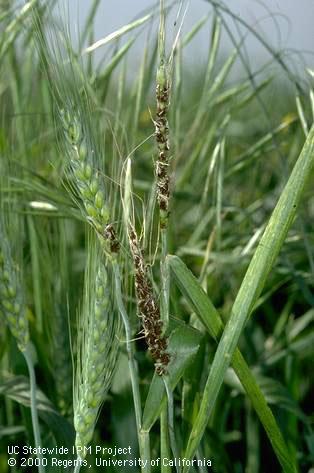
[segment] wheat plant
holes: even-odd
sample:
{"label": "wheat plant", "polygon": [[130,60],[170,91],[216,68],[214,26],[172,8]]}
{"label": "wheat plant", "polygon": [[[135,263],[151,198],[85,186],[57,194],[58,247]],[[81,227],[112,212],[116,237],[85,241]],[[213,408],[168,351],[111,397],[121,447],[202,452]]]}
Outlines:
{"label": "wheat plant", "polygon": [[[87,2],[89,11],[77,29],[72,4],[54,0],[33,0],[25,3],[3,1],[0,6],[1,68],[0,185],[0,471],[19,473],[26,468],[43,472],[91,471],[159,473],[244,472],[283,471],[287,473],[311,471],[314,449],[311,406],[313,340],[313,232],[314,94],[313,71],[308,66],[297,76],[293,55],[288,58],[224,1],[207,0],[207,14],[188,29],[189,7],[186,2],[160,1],[105,37],[96,27],[106,18],[103,9],[112,7],[97,0]],[[254,68],[245,44],[253,39],[267,52],[269,61]],[[191,55],[199,34],[207,41],[207,57],[203,64],[192,64]],[[35,448],[23,458],[22,447]]]}

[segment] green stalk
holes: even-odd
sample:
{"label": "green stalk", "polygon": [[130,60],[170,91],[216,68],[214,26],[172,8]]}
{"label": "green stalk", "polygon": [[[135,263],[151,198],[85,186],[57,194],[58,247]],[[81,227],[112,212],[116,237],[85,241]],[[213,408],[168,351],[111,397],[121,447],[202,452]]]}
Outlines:
{"label": "green stalk", "polygon": [[[299,384],[297,364],[298,366],[298,360],[293,352],[288,354],[285,361],[285,373],[287,385],[292,397],[297,400],[299,399],[298,391],[300,383]],[[288,446],[292,457],[296,465],[298,461],[298,454],[297,456],[298,448],[298,419],[293,415],[289,412],[287,415],[286,423],[289,434]]]}
{"label": "green stalk", "polygon": [[[170,449],[169,440],[171,445],[171,449],[173,453],[176,449],[175,439],[173,433],[169,433],[171,429],[170,425],[173,425],[173,408],[170,410],[170,403],[173,407],[173,400],[171,388],[167,389],[166,377],[163,375],[163,379],[166,389],[168,401],[168,412],[166,407],[164,407],[161,413],[160,421],[161,439],[161,460],[162,464],[161,469],[162,473],[167,473],[171,472],[171,467],[163,465],[163,458],[170,458]],[[169,267],[166,259],[168,248],[167,228],[162,228],[161,233],[161,259],[160,263],[161,283],[161,303],[160,307],[161,311],[161,320],[163,321],[164,333],[169,323]]]}
{"label": "green stalk", "polygon": [[[176,441],[174,427],[174,412],[173,393],[171,389],[167,375],[163,375],[163,380],[165,387],[167,395],[168,411],[168,424],[170,443],[174,459],[179,460],[179,452]],[[181,473],[181,467],[178,465],[176,465],[176,469],[177,473]]]}
{"label": "green stalk", "polygon": [[[79,473],[81,468],[81,463],[82,462],[78,461],[74,469],[74,473]],[[77,460],[81,459],[79,458],[81,457],[77,457]]]}
{"label": "green stalk", "polygon": [[132,335],[129,319],[124,304],[121,289],[121,279],[119,266],[117,260],[113,259],[112,263],[115,279],[115,295],[118,308],[120,314],[124,325],[126,338],[126,344],[132,389],[134,405],[138,439],[141,458],[144,464],[142,467],[142,473],[150,473],[151,470],[150,465],[150,449],[149,432],[142,430],[142,412],[139,385],[138,372],[134,356],[134,349],[131,341]]}
{"label": "green stalk", "polygon": [[[175,458],[177,458],[177,449],[174,430],[173,394],[169,386],[165,376],[162,377],[166,388],[168,404],[168,412],[166,406],[162,411],[160,421],[161,437],[162,441],[161,446],[161,459],[170,457],[169,452],[170,452],[169,443],[170,442],[171,449]],[[169,266],[166,258],[168,253],[168,227],[162,227],[160,224],[161,232],[161,259],[160,263],[161,285],[161,319],[163,323],[164,334],[166,330],[169,322]],[[162,465],[162,473],[167,473],[171,471],[171,467]],[[160,223],[162,220],[162,216],[160,212]]]}
{"label": "green stalk", "polygon": [[246,455],[247,459],[246,466],[246,473],[254,473],[260,470],[260,456],[259,433],[259,426],[257,422],[257,418],[255,416],[251,405],[246,401]]}
{"label": "green stalk", "polygon": [[[312,170],[314,162],[314,125],[309,134],[296,164],[274,210],[259,244],[255,252],[244,278],[231,311],[231,315],[226,326],[216,352],[206,384],[199,412],[190,435],[185,456],[189,459],[193,458],[206,428],[210,414],[219,392],[226,372],[236,348],[241,334],[259,296],[287,235],[289,229],[295,217],[297,207],[300,201],[305,184]],[[295,471],[295,466],[290,465],[285,471]],[[184,473],[188,472],[189,468],[185,467]]]}
{"label": "green stalk", "polygon": [[[12,407],[13,402],[12,400],[6,397],[5,398],[5,408],[6,416],[8,421],[8,425],[12,427],[14,426],[14,416],[13,405]],[[9,366],[10,368],[9,362],[8,353],[5,353],[2,359],[2,369],[3,369],[9,372]],[[16,473],[17,471],[17,467],[15,466],[11,466],[11,473]]]}
{"label": "green stalk", "polygon": [[[34,366],[30,352],[30,348],[28,344],[25,350],[21,351],[26,361],[28,369],[30,381],[30,390],[31,412],[32,424],[36,449],[42,447],[38,416],[36,397],[36,380],[35,375]],[[37,457],[39,461],[38,469],[39,473],[44,473],[45,470],[42,464],[42,454],[37,452]]]}
{"label": "green stalk", "polygon": [[[196,454],[196,458],[201,461],[203,460],[204,456],[204,454],[202,452],[200,447],[199,447]],[[198,469],[199,473],[208,473],[207,467],[202,464],[198,465]]]}
{"label": "green stalk", "polygon": [[161,434],[160,443],[161,465],[161,473],[171,473],[171,468],[172,467],[167,464],[163,464],[163,458],[170,458],[171,455],[169,443],[168,414],[167,409],[165,408],[161,410],[160,419],[160,428]]}
{"label": "green stalk", "polygon": [[[160,267],[161,273],[161,316],[164,326],[164,330],[166,330],[169,320],[169,266],[167,258],[168,250],[168,246],[167,227],[161,229],[161,238],[162,250]],[[165,407],[162,413],[163,419],[167,419],[168,423],[167,427],[166,422],[161,422],[161,436],[165,442],[170,441],[170,445],[174,458],[179,458],[179,453],[176,441],[174,427],[173,393],[168,381],[167,375],[163,375],[163,380],[166,390],[167,395],[168,413]],[[181,473],[181,468],[177,465],[177,473]],[[163,430],[168,427],[169,436]],[[169,446],[164,446],[165,450],[169,450]]]}

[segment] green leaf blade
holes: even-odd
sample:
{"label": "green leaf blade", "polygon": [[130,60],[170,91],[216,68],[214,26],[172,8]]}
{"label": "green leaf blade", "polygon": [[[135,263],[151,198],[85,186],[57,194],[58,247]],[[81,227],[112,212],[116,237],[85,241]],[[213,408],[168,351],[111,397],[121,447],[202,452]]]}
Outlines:
{"label": "green leaf blade", "polygon": [[[291,473],[296,471],[291,461],[290,454],[271,410],[267,404],[265,397],[255,378],[244,359],[240,351],[236,348],[231,364],[255,410],[264,428],[273,447],[275,453],[284,471],[291,472]],[[188,302],[216,342],[218,342],[223,330],[223,323],[218,312],[201,286],[195,277],[179,257],[170,255],[168,257],[170,269],[177,285]]]}
{"label": "green leaf blade", "polygon": [[[244,327],[262,290],[266,279],[283,244],[289,229],[296,214],[296,210],[302,195],[305,184],[312,170],[314,162],[314,127],[312,127],[296,164],[274,210],[259,244],[254,254],[239,291],[232,309],[231,314],[218,346],[208,378],[204,392],[199,414],[192,430],[185,454],[188,459],[193,458],[203,435],[213,406],[220,390],[227,369],[234,353]],[[185,473],[189,470],[185,469]]]}

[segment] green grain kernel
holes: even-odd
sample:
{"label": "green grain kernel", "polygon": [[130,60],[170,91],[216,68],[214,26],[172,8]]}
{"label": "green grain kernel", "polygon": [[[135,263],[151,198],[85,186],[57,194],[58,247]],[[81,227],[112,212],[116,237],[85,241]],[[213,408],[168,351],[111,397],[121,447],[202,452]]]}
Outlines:
{"label": "green grain kernel", "polygon": [[84,161],[86,159],[88,152],[87,148],[85,144],[81,144],[81,147],[80,145],[78,156],[81,161]]}
{"label": "green grain kernel", "polygon": [[88,164],[86,164],[84,168],[84,175],[86,179],[90,179],[92,175],[92,167]]}
{"label": "green grain kernel", "polygon": [[78,432],[84,432],[85,428],[85,423],[81,415],[77,415],[74,420],[75,430]]}
{"label": "green grain kernel", "polygon": [[84,207],[86,207],[86,210],[89,216],[95,218],[98,216],[98,213],[96,209],[92,205],[88,204]]}
{"label": "green grain kernel", "polygon": [[101,320],[99,323],[99,328],[101,332],[105,332],[103,331],[107,330],[108,324],[107,326],[107,321],[105,320]]}
{"label": "green grain kernel", "polygon": [[102,207],[101,211],[101,215],[104,222],[107,223],[109,220],[110,216],[107,208],[106,207]]}
{"label": "green grain kernel", "polygon": [[90,190],[94,196],[95,195],[96,195],[99,189],[99,184],[97,179],[93,179],[91,182],[90,186]]}
{"label": "green grain kernel", "polygon": [[72,144],[74,144],[78,143],[81,134],[80,129],[80,127],[77,122],[73,121],[75,122],[70,123],[67,130],[67,134],[69,139]]}
{"label": "green grain kernel", "polygon": [[95,365],[94,365],[91,367],[90,378],[91,383],[94,383],[96,380],[98,376],[95,369]]}
{"label": "green grain kernel", "polygon": [[88,411],[84,412],[84,417],[87,424],[90,424],[94,422],[95,418],[95,417],[94,413],[90,412],[90,410],[86,410]]}
{"label": "green grain kernel", "polygon": [[93,334],[93,339],[94,343],[98,343],[100,341],[101,335],[99,330],[98,329],[94,329]]}
{"label": "green grain kernel", "polygon": [[103,310],[98,304],[95,308],[95,316],[97,319],[101,317],[103,314]]}
{"label": "green grain kernel", "polygon": [[79,168],[75,169],[74,174],[76,178],[80,181],[85,181],[85,177],[83,169],[81,167],[77,167]]}
{"label": "green grain kernel", "polygon": [[104,196],[102,191],[98,191],[95,197],[95,204],[98,209],[101,209],[103,207],[104,203]]}
{"label": "green grain kernel", "polygon": [[96,288],[96,294],[97,298],[101,299],[102,297],[103,299],[104,294],[105,290],[104,292],[104,287],[102,285],[98,285]]}
{"label": "green grain kernel", "polygon": [[91,396],[90,402],[90,406],[93,408],[97,408],[99,404],[98,399],[98,397],[94,396],[92,398]]}

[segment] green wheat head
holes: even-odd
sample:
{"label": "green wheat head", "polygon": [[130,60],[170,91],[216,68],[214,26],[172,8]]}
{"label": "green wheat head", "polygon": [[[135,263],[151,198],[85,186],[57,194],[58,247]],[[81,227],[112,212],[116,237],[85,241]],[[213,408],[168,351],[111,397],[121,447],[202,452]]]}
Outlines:
{"label": "green wheat head", "polygon": [[79,331],[78,341],[76,370],[74,388],[74,424],[76,432],[76,447],[83,447],[88,445],[92,438],[93,433],[99,410],[109,388],[116,363],[119,345],[118,340],[120,329],[119,317],[114,310],[112,300],[112,277],[110,269],[103,260],[100,248],[96,239],[91,237],[85,280],[85,295],[78,325]]}
{"label": "green wheat head", "polygon": [[12,334],[15,338],[21,351],[25,351],[29,340],[29,330],[26,312],[25,299],[21,276],[21,252],[17,250],[16,239],[21,237],[21,232],[20,219],[16,213],[16,209],[12,209],[12,202],[6,201],[3,191],[6,188],[9,192],[8,178],[8,171],[3,162],[0,167],[1,176],[0,183],[2,190],[0,197],[0,297],[0,309]]}

